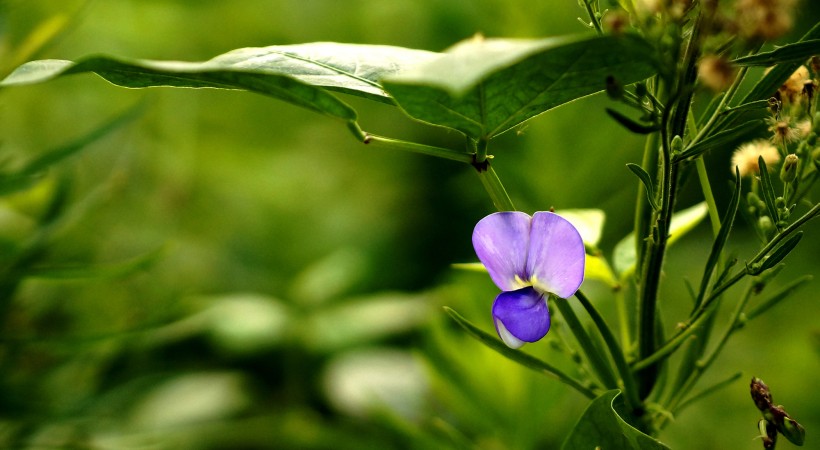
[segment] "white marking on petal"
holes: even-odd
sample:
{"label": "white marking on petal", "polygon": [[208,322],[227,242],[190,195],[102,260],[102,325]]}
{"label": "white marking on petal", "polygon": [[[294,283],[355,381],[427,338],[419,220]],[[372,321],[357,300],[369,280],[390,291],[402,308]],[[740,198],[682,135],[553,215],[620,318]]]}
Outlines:
{"label": "white marking on petal", "polygon": [[497,331],[499,336],[504,343],[510,348],[515,349],[522,347],[526,342],[519,339],[512,335],[506,328],[501,320],[496,319],[495,322]]}

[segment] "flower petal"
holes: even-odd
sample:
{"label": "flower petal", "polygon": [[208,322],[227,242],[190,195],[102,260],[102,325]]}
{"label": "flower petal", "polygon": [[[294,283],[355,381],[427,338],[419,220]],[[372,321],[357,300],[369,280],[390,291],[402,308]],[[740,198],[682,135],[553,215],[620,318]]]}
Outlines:
{"label": "flower petal", "polygon": [[545,297],[530,286],[516,291],[503,292],[497,296],[492,309],[492,314],[497,332],[504,343],[512,348],[521,347],[524,343],[538,341],[546,335],[550,328],[550,317]]}
{"label": "flower petal", "polygon": [[529,251],[526,269],[532,283],[540,291],[546,293],[552,293],[562,298],[567,298],[573,295],[581,285],[584,275],[585,250],[581,236],[574,226],[567,220],[552,212],[536,212],[533,217],[531,228]]}
{"label": "flower petal", "polygon": [[472,240],[474,248],[479,259],[487,269],[494,283],[502,290],[508,291],[520,288],[521,284],[515,280],[517,275],[520,279],[526,279],[525,267],[529,242],[531,217],[523,212],[500,212],[488,215],[477,223],[473,233]]}

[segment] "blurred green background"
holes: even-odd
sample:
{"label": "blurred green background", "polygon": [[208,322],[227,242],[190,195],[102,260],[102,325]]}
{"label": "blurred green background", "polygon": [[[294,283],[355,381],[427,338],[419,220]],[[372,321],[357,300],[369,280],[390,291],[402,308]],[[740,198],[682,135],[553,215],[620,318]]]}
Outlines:
{"label": "blurred green background", "polygon": [[[125,110],[141,104],[141,114],[55,168],[31,190],[5,198],[0,206],[0,231],[4,252],[36,236],[51,199],[63,196],[61,221],[32,267],[116,267],[97,276],[61,277],[55,271],[27,277],[20,285],[3,285],[0,324],[0,448],[475,448],[496,449],[557,448],[587,404],[584,398],[553,380],[515,366],[461,333],[439,308],[447,304],[487,330],[492,329],[489,308],[497,291],[485,274],[453,271],[451,263],[475,261],[469,237],[476,221],[494,210],[474,173],[458,164],[417,155],[371,149],[353,140],[341,122],[257,95],[230,91],[171,89],[129,90],[115,87],[90,74],[0,92],[0,163],[9,168],[80,137]],[[96,52],[138,58],[200,61],[239,47],[326,41],[381,44],[440,50],[479,31],[487,36],[530,37],[583,32],[575,2],[535,2],[520,0],[348,0],[140,1],[0,0],[0,68],[4,75],[27,59],[73,59]],[[611,102],[600,94],[559,108],[494,141],[495,166],[517,206],[526,212],[555,208],[600,208],[608,214],[602,244],[606,255],[629,230],[637,184],[623,164],[641,160],[642,141],[611,122],[602,109]],[[820,362],[816,317],[820,312],[816,282],[736,335],[702,385],[742,371],[742,379],[686,411],[660,437],[674,448],[760,448],[756,426],[759,416],[748,396],[748,378],[763,377],[780,403],[807,428],[807,449],[819,444],[820,408],[815,391]],[[682,279],[698,280],[711,244],[709,226],[703,225],[674,247],[667,264],[661,303],[670,328],[690,310]],[[359,112],[364,131],[441,146],[460,147],[461,136],[410,121],[393,107],[345,97]],[[775,286],[817,269],[820,233],[813,222]],[[730,148],[706,158],[721,206],[728,200]],[[613,297],[602,284],[588,283],[586,291],[614,323]],[[756,242],[748,227],[740,227],[731,246],[741,259],[755,253]],[[566,354],[543,342],[525,349],[571,371]],[[804,8],[795,36],[820,17],[815,3]],[[684,206],[699,202],[697,187],[689,182],[680,203]],[[125,267],[119,264],[148,254],[150,258]]]}

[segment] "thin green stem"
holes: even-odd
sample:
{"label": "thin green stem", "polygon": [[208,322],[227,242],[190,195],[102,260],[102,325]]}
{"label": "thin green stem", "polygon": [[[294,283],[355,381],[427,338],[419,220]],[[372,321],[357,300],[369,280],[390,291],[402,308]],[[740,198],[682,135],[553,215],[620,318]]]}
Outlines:
{"label": "thin green stem", "polygon": [[582,0],[589,16],[590,20],[598,35],[602,35],[603,32],[600,21],[596,14],[594,9],[591,3],[594,0]]}
{"label": "thin green stem", "polygon": [[689,142],[688,146],[691,146],[698,142],[709,134],[719,118],[723,116],[723,112],[726,108],[729,102],[734,96],[742,81],[745,77],[748,67],[742,67],[739,71],[732,84],[723,96],[720,102],[707,122],[699,131],[697,135]]}
{"label": "thin green stem", "polygon": [[465,163],[472,164],[474,155],[470,152],[425,145],[421,144],[364,133],[363,143],[376,147],[408,151],[415,153],[423,154]]}
{"label": "thin green stem", "polygon": [[634,411],[642,411],[642,403],[638,395],[636,384],[632,371],[627,363],[623,350],[616,340],[614,335],[604,319],[585,295],[580,290],[575,293],[575,297],[578,299],[593,321],[602,337],[614,362],[622,383],[625,396],[628,406]]}
{"label": "thin green stem", "polygon": [[721,228],[719,213],[714,198],[709,180],[706,166],[702,154],[695,159],[695,160],[698,177],[705,201],[707,205],[710,221],[714,236],[717,236]]}
{"label": "thin green stem", "polygon": [[624,353],[631,356],[632,346],[632,338],[630,328],[630,324],[626,301],[625,288],[622,287],[615,292],[615,301],[622,344],[624,348]]}
{"label": "thin green stem", "polygon": [[576,339],[595,373],[604,386],[608,389],[614,389],[618,388],[617,380],[611,366],[604,356],[598,350],[573,310],[571,305],[564,299],[556,299],[553,303],[557,306],[563,317],[567,325]]}
{"label": "thin green stem", "polygon": [[684,326],[683,330],[670,339],[653,354],[633,364],[633,370],[638,370],[650,366],[676,350],[698,327],[708,317],[707,310],[716,305],[715,301],[720,295],[747,275],[751,274],[748,267],[759,262],[784,239],[805,223],[820,214],[820,202],[809,211],[774,237],[764,248],[760,250],[750,262],[741,270],[718,286],[714,288],[710,294],[693,314]]}
{"label": "thin green stem", "polygon": [[478,168],[477,169],[478,176],[490,197],[494,205],[498,211],[515,211],[516,209],[512,201],[506,191],[497,174],[491,165],[487,162],[485,171]]}

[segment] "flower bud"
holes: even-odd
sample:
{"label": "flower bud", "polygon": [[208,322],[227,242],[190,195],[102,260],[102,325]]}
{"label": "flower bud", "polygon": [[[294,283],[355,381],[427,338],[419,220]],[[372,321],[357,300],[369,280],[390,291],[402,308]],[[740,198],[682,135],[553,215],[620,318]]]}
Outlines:
{"label": "flower bud", "polygon": [[780,179],[785,183],[791,183],[796,179],[799,161],[799,158],[794,154],[790,154],[785,157],[780,174]]}
{"label": "flower bud", "polygon": [[763,232],[767,234],[772,230],[773,226],[772,219],[768,216],[765,215],[758,218],[758,228]]}
{"label": "flower bud", "polygon": [[805,428],[795,420],[786,415],[781,426],[777,427],[781,434],[782,434],[792,443],[798,446],[802,446],[805,439]]}
{"label": "flower bud", "polygon": [[754,403],[758,410],[765,413],[771,408],[772,397],[768,387],[763,381],[763,380],[756,377],[753,377],[750,384],[750,392]]}

